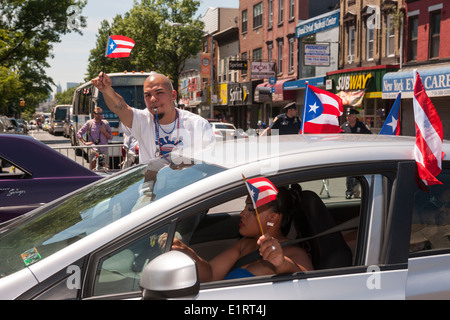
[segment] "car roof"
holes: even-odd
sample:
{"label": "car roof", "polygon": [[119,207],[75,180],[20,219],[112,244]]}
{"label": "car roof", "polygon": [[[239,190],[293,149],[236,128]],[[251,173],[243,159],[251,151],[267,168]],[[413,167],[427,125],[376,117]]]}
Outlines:
{"label": "car roof", "polygon": [[65,177],[72,176],[76,177],[85,176],[96,176],[97,174],[70,159],[30,136],[10,134],[0,134],[0,156],[19,166],[23,170],[32,174],[34,178],[47,177]]}
{"label": "car roof", "polygon": [[[253,162],[293,155],[297,156],[299,163],[304,158],[314,154],[325,156],[324,163],[340,158],[342,162],[350,160],[357,161],[382,160],[414,160],[415,137],[403,136],[395,136],[371,134],[321,134],[317,135],[309,134],[303,135],[298,134],[294,135],[283,135],[263,137],[251,137],[244,139],[232,139],[217,142],[214,146],[194,154],[193,158],[228,168],[235,167]],[[443,150],[446,154],[447,160],[450,150],[450,141],[444,140]],[[349,153],[352,157],[343,157],[344,153]]]}

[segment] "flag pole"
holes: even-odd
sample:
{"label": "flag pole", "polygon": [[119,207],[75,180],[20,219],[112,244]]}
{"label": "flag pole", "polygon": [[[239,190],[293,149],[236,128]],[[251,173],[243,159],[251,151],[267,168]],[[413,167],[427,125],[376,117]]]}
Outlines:
{"label": "flag pole", "polygon": [[[258,210],[257,209],[256,204],[253,199],[254,198],[250,195],[252,202],[253,203],[257,218],[260,229],[262,235],[264,235],[264,234],[261,222],[259,216]],[[250,193],[250,189],[248,187],[247,180],[243,173],[242,175],[243,179],[246,186],[249,192]]]}
{"label": "flag pole", "polygon": [[302,135],[304,135],[304,127],[306,115],[307,100],[308,90],[308,81],[306,81],[305,84],[305,93],[303,109],[302,122],[301,129],[302,127]]}

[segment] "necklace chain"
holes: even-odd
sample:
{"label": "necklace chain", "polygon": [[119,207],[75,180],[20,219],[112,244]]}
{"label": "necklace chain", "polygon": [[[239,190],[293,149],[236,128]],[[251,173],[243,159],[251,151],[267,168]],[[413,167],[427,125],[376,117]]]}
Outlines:
{"label": "necklace chain", "polygon": [[178,141],[179,133],[179,124],[180,126],[179,115],[178,111],[175,107],[176,116],[173,128],[172,129],[170,132],[166,132],[162,127],[159,122],[158,114],[156,112],[154,120],[155,126],[155,134],[156,142],[159,146],[159,152],[161,152],[162,148],[162,144],[159,138],[160,137],[159,133],[159,129],[161,129],[164,133],[168,135],[172,134],[175,129],[176,126],[177,128],[177,139]]}

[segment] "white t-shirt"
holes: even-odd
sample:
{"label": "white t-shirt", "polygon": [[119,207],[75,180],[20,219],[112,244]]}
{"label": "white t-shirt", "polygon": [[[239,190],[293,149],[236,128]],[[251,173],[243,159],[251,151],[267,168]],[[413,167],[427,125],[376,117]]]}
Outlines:
{"label": "white t-shirt", "polygon": [[[131,131],[132,135],[137,138],[139,145],[139,151],[140,163],[147,163],[152,159],[159,155],[161,150],[163,155],[169,152],[174,148],[193,148],[197,150],[200,148],[204,148],[215,142],[215,137],[211,127],[207,120],[199,116],[188,111],[177,109],[178,117],[176,121],[167,125],[160,125],[157,132],[155,129],[155,124],[154,117],[147,109],[141,110],[133,108],[133,121]],[[159,140],[155,140],[158,134]]]}

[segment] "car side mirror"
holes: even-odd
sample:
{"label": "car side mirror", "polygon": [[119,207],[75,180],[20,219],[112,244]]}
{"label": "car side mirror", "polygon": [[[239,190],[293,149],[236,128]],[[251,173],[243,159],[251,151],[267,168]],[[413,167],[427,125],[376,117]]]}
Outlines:
{"label": "car side mirror", "polygon": [[152,260],[144,269],[141,276],[140,283],[142,290],[142,295],[144,300],[159,299],[182,298],[194,298],[199,292],[200,284],[198,280],[197,264],[187,255],[179,251],[170,251],[159,256]]}

